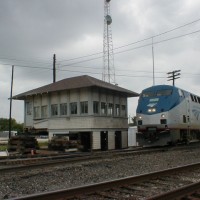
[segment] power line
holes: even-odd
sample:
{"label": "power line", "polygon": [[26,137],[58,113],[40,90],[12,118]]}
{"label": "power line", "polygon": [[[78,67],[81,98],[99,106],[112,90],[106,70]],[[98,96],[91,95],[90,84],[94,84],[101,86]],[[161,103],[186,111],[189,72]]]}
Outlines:
{"label": "power line", "polygon": [[[145,38],[128,44],[126,44],[112,49],[115,50],[120,49],[126,47],[142,42],[143,42],[150,39],[163,35],[174,31],[192,24],[196,23],[200,21],[200,18],[193,21],[180,26],[174,28],[156,35]],[[17,59],[13,58],[0,57],[0,60],[8,60],[20,62],[28,62],[46,64],[51,64],[51,62],[38,61],[30,60]],[[69,59],[57,61],[60,63],[68,61],[72,61],[75,60],[89,57],[101,54],[103,54],[102,50],[101,52],[99,52],[82,56]],[[102,58],[102,56],[86,60],[73,63],[69,64],[71,65],[79,63],[86,62]],[[150,44],[146,44],[148,45],[143,45],[138,47],[132,48],[135,49],[141,48],[143,47],[150,46]],[[125,50],[120,52],[119,52],[116,54],[126,52],[131,50]],[[162,42],[163,41],[167,41],[171,39],[166,39],[168,40],[163,40],[159,42],[156,42],[157,44]],[[67,66],[69,65],[65,65],[63,66]],[[192,34],[191,32],[190,34]]]}
{"label": "power line", "polygon": [[[190,35],[197,33],[199,33],[200,31],[200,30],[196,30],[198,31],[195,31],[185,34],[177,36],[162,40],[155,42],[154,41],[154,45],[158,44],[172,40],[176,39]],[[152,46],[152,43],[150,43],[143,45],[139,46],[129,49],[121,51],[114,53],[115,55],[123,53],[134,50],[150,46]],[[98,57],[94,58],[81,61],[79,61],[77,62],[64,65],[61,65],[61,67],[69,66],[72,65],[81,63],[88,62],[93,60],[100,59],[101,57],[101,60],[103,56]]]}
{"label": "power line", "polygon": [[[99,72],[100,73],[96,72],[89,72],[74,70],[58,69],[58,71],[64,71],[76,73],[79,72],[77,73],[82,73],[86,74],[84,73],[91,74],[97,74],[101,75],[103,73]],[[40,69],[42,70],[44,69],[49,70],[53,70],[52,68],[42,67],[27,66],[23,65],[15,65],[15,67],[30,68],[36,69]],[[151,77],[149,76],[142,76],[132,75],[120,74],[115,76],[120,76],[135,77]],[[0,65],[12,66],[9,64],[4,64],[6,63],[2,64]],[[164,77],[156,77],[159,78],[166,78]]]}
{"label": "power line", "polygon": [[[58,71],[62,71],[65,72],[63,71],[74,73],[91,74],[101,75],[102,74],[101,72],[97,73],[99,72],[88,72],[76,70],[70,70],[62,69],[58,69]],[[116,74],[116,76],[121,77],[127,77],[142,78],[140,77],[152,78],[152,76],[144,75],[138,75],[122,74]],[[52,68],[42,67],[44,68],[39,67],[20,65],[15,65],[15,67],[30,68],[44,70],[52,71],[53,70]],[[198,76],[196,75],[200,76],[200,74],[185,73],[181,73],[184,74],[193,75]],[[156,78],[166,78],[166,76],[156,76]],[[10,66],[11,68],[11,65],[9,64],[0,64],[3,65]],[[145,71],[144,72],[152,74],[150,73],[153,73],[151,71],[147,72],[149,71]],[[132,71],[135,72],[143,72],[143,71]],[[159,73],[165,73],[166,75],[166,72],[156,72]]]}
{"label": "power line", "polygon": [[47,64],[51,64],[51,62],[38,61],[32,60],[27,60],[12,58],[0,57],[0,60],[5,60],[14,61],[21,62],[30,63],[28,62],[35,63]]}
{"label": "power line", "polygon": [[[25,65],[21,65],[17,64],[15,65],[16,67],[29,68],[39,69],[43,69],[54,70],[52,68],[44,67],[33,66]],[[12,64],[6,63],[0,63],[0,65],[12,66],[10,65]]]}
{"label": "power line", "polygon": [[[199,19],[193,21],[180,26],[174,28],[164,32],[157,34],[153,36],[148,37],[144,39],[139,40],[128,44],[126,44],[112,49],[114,50],[126,47],[132,45],[142,42],[143,42],[150,39],[163,35],[174,31],[187,26],[198,22],[200,21],[200,17]],[[73,58],[64,60],[60,60],[59,62],[63,62],[70,61],[78,59],[80,59],[88,57],[97,55],[102,54],[103,54],[102,50],[101,52],[97,52],[97,53],[90,54],[83,56]]]}
{"label": "power line", "polygon": [[116,49],[117,49],[129,46],[134,44],[138,44],[137,43],[152,39],[153,38],[166,34],[179,29],[187,26],[197,22],[200,21],[200,18],[198,19],[183,25],[177,27],[167,31],[163,32],[159,34],[157,34],[153,36],[140,40],[129,44],[125,45],[115,48]]}
{"label": "power line", "polygon": [[[154,42],[154,45],[158,44],[172,40],[187,36],[192,34],[199,33],[200,31],[200,30],[199,30],[185,34],[173,37],[167,39],[161,40],[157,42]],[[150,44],[147,44],[133,48],[126,50],[115,53],[116,54],[118,54],[126,52],[133,50],[134,50],[145,47],[153,45],[151,44],[153,43],[148,43]]]}

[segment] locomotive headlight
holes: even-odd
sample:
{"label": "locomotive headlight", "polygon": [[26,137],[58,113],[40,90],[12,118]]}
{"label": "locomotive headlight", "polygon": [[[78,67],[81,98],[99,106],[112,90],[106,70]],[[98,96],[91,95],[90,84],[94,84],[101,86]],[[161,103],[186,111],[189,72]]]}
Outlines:
{"label": "locomotive headlight", "polygon": [[149,108],[148,111],[149,113],[156,112],[156,108]]}
{"label": "locomotive headlight", "polygon": [[165,115],[163,114],[161,114],[161,118],[165,118]]}
{"label": "locomotive headlight", "polygon": [[141,116],[138,117],[141,121],[142,117]]}

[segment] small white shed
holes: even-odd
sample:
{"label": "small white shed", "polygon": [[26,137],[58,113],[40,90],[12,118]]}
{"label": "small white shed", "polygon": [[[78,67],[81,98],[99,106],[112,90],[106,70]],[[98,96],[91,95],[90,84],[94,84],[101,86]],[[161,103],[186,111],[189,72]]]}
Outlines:
{"label": "small white shed", "polygon": [[132,126],[134,127],[129,127],[128,130],[128,146],[130,147],[135,146],[139,146],[137,145],[136,136],[137,130],[137,126]]}

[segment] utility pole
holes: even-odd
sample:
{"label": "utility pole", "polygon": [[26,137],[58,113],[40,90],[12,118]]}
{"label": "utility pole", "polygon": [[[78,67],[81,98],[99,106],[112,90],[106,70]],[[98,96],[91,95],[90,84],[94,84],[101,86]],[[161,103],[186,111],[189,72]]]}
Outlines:
{"label": "utility pole", "polygon": [[182,70],[176,70],[174,71],[166,73],[168,74],[168,81],[172,81],[171,80],[173,81],[173,87],[175,84],[175,79],[179,79],[181,77],[178,77],[182,74],[178,73]]}
{"label": "utility pole", "polygon": [[53,83],[57,82],[56,81],[56,54],[54,54],[53,57]]}
{"label": "utility pole", "polygon": [[12,116],[11,118],[12,110],[12,97],[13,83],[14,68],[14,65],[12,65],[12,70],[11,85],[10,100],[10,106],[9,121],[9,140],[11,137],[11,127],[12,123],[11,125]]}

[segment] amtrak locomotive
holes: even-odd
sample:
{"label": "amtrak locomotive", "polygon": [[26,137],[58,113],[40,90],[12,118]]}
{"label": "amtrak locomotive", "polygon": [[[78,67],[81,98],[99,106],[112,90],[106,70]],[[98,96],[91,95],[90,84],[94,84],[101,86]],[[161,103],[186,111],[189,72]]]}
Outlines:
{"label": "amtrak locomotive", "polygon": [[186,143],[194,141],[198,141],[200,138],[200,97],[191,93],[181,89],[174,86],[164,85],[156,85],[143,90],[140,96],[136,112],[138,131],[136,135],[137,141],[139,145],[144,146],[160,146],[177,143]]}

